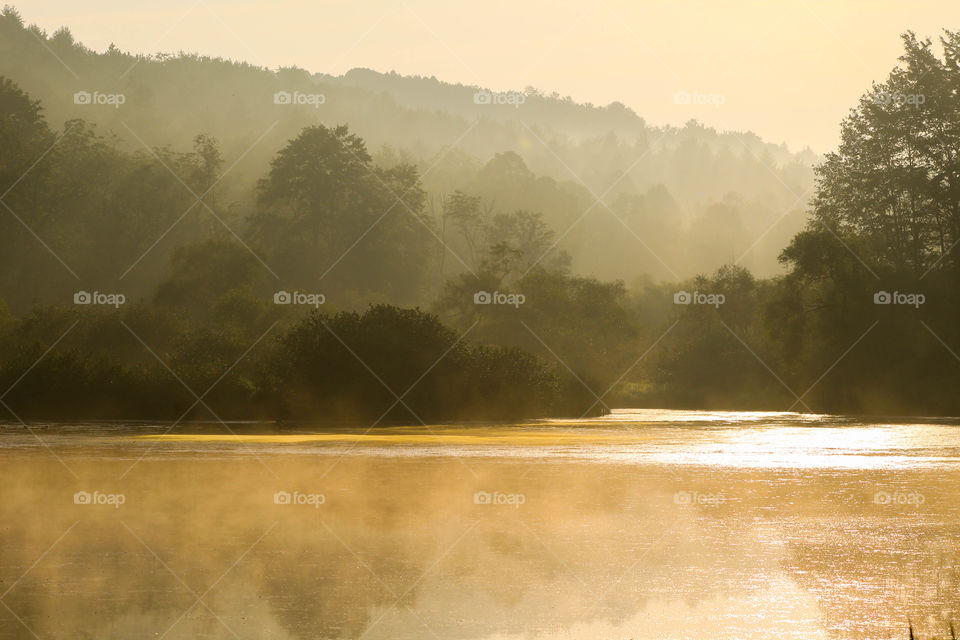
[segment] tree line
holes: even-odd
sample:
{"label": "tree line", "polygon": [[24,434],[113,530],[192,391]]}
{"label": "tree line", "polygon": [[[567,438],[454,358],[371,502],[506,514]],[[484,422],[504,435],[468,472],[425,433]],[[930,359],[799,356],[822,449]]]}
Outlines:
{"label": "tree line", "polygon": [[[0,387],[13,389],[4,401],[25,417],[194,418],[215,407],[218,415],[395,420],[597,414],[617,405],[957,415],[960,356],[957,244],[960,240],[960,35],[946,30],[938,56],[932,42],[906,33],[901,64],[863,96],[842,125],[842,143],[816,167],[817,185],[806,225],[781,251],[782,275],[763,278],[734,263],[695,278],[604,280],[583,273],[544,208],[557,184],[533,177],[519,155],[500,153],[477,178],[433,201],[424,186],[422,169],[402,153],[374,155],[347,125],[310,124],[289,138],[245,191],[226,193],[218,183],[227,163],[216,138],[199,133],[187,151],[164,147],[131,151],[87,120],[70,120],[56,130],[46,122],[42,105],[9,79],[0,80],[0,263]],[[121,308],[73,303],[80,291],[125,293]],[[322,297],[322,304],[276,304],[282,291]],[[488,182],[513,195],[507,208],[482,189]],[[611,229],[602,239],[612,246],[632,239]]]}

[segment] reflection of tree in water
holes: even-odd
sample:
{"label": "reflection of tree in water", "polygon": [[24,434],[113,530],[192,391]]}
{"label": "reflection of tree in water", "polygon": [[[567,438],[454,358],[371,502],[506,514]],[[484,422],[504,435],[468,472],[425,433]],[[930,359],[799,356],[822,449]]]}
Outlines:
{"label": "reflection of tree in water", "polygon": [[[476,478],[457,461],[345,458],[323,479],[329,462],[314,457],[288,456],[267,461],[284,475],[286,487],[322,490],[328,501],[319,509],[273,505],[274,480],[254,461],[222,459],[159,459],[136,468],[123,509],[64,508],[63,499],[76,489],[52,458],[11,462],[8,469],[23,482],[0,488],[0,509],[8,525],[0,529],[5,558],[0,577],[9,587],[75,519],[80,523],[4,600],[43,638],[73,638],[80,629],[99,639],[163,632],[176,622],[168,638],[233,636],[202,604],[178,621],[195,599],[163,563],[199,595],[216,584],[203,601],[240,637],[353,638],[418,638],[433,632],[444,638],[464,639],[494,635],[550,635],[590,627],[636,634],[647,624],[696,624],[745,629],[762,621],[826,627],[836,638],[897,631],[908,613],[920,625],[957,601],[955,553],[936,498],[953,490],[928,488],[928,512],[880,512],[869,500],[851,501],[848,496],[863,483],[863,474],[798,476],[776,472],[687,471],[683,477],[621,465],[582,464],[528,465],[470,459]],[[473,504],[474,491],[523,492],[527,501],[520,507]],[[715,506],[676,504],[677,489],[704,494],[724,493],[725,501]],[[0,638],[17,638],[22,629],[1,629]],[[79,475],[87,478],[103,461],[92,461]],[[802,602],[807,593],[816,598],[819,613]],[[149,550],[124,528],[124,522],[149,546]]]}
{"label": "reflection of tree in water", "polygon": [[[692,611],[705,600],[741,597],[745,591],[766,589],[774,556],[756,553],[756,542],[739,527],[729,526],[720,510],[686,511],[674,504],[671,480],[646,478],[642,501],[637,479],[623,473],[605,473],[603,498],[578,499],[572,482],[550,472],[547,492],[527,486],[530,501],[521,510],[434,514],[438,535],[398,521],[375,529],[331,521],[330,526],[398,596],[417,584],[392,613],[385,610],[396,598],[330,535],[321,550],[316,540],[304,540],[299,548],[285,547],[266,574],[267,592],[272,594],[276,614],[290,630],[322,629],[331,636],[356,637],[373,625],[368,637],[416,637],[420,620],[442,637],[465,638],[489,635],[556,631],[594,620],[622,626],[656,600],[683,601]],[[596,491],[600,478],[585,468],[579,492]],[[462,530],[475,526],[447,555],[443,555]],[[301,558],[300,567],[289,573],[290,558]],[[407,604],[417,612],[417,618],[404,608]]]}
{"label": "reflection of tree in water", "polygon": [[[698,597],[720,585],[712,569],[733,547],[702,539],[703,522],[672,523],[690,516],[672,502],[672,480],[646,477],[642,485],[628,473],[601,473],[587,465],[575,479],[558,467],[541,468],[521,481],[528,502],[520,509],[473,505],[472,494],[479,487],[458,463],[342,463],[341,474],[323,483],[328,499],[322,510],[276,507],[270,501],[273,487],[258,488],[266,479],[250,473],[247,463],[170,461],[138,468],[140,483],[127,490],[128,502],[120,511],[62,509],[62,501],[74,488],[48,461],[15,465],[29,492],[27,499],[1,501],[17,528],[1,530],[5,564],[23,571],[42,554],[55,531],[67,530],[75,515],[81,521],[6,600],[43,637],[72,637],[76,630],[90,630],[96,638],[123,637],[129,626],[162,634],[195,600],[184,585],[201,595],[243,556],[203,600],[233,629],[279,628],[298,637],[357,637],[379,619],[368,637],[415,637],[424,631],[408,606],[443,638],[566,628],[589,620],[625,621],[638,612],[650,596]],[[171,638],[199,635],[231,637],[227,629],[199,604],[169,633]],[[517,486],[526,466],[478,465],[489,488]],[[283,470],[299,486],[315,486],[317,464],[285,459]],[[658,540],[665,514],[673,530],[667,543]],[[695,560],[695,569],[678,571],[676,567]],[[268,529],[270,533],[244,556],[250,546]],[[3,573],[6,583],[15,579],[17,570]],[[231,487],[229,500],[215,487]],[[144,541],[141,545],[124,523]]]}

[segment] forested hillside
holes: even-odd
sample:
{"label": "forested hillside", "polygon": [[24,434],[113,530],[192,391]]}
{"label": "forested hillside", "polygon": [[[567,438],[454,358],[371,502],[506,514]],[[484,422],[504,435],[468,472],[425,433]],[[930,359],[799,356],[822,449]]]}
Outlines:
{"label": "forested hillside", "polygon": [[[346,126],[365,141],[376,165],[389,167],[401,159],[416,165],[421,174],[428,212],[436,219],[450,193],[459,190],[483,197],[485,207],[504,214],[520,207],[541,214],[571,256],[575,270],[585,274],[630,280],[643,275],[669,279],[691,276],[735,259],[762,275],[778,273],[777,254],[803,223],[802,209],[812,183],[813,153],[794,153],[747,132],[719,133],[692,120],[683,128],[657,127],[618,102],[607,106],[584,105],[528,87],[504,97],[505,104],[478,104],[475,96],[486,89],[357,69],[337,78],[322,74],[323,70],[284,69],[273,71],[244,63],[182,53],[132,54],[114,49],[95,53],[74,40],[67,27],[51,34],[25,24],[10,7],[0,15],[0,72],[43,103],[47,122],[57,131],[66,121],[79,118],[96,126],[99,135],[116,136],[120,147],[131,152],[154,146],[186,151],[199,133],[216,140],[228,172],[218,184],[225,205],[243,201],[274,155],[306,125]],[[77,104],[76,92],[124,96],[119,104]],[[274,101],[277,93],[290,95],[290,103]]]}

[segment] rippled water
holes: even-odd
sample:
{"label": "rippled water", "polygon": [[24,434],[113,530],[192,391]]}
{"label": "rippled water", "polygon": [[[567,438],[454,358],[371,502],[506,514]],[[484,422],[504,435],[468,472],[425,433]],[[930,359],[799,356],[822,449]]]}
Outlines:
{"label": "rippled water", "polygon": [[859,419],[807,414],[629,410],[590,420],[323,430],[304,425],[194,424],[186,428],[144,424],[34,425],[32,433],[15,425],[0,426],[0,638],[584,638],[905,638],[908,617],[924,636],[945,635],[947,620],[960,621],[960,420]]}

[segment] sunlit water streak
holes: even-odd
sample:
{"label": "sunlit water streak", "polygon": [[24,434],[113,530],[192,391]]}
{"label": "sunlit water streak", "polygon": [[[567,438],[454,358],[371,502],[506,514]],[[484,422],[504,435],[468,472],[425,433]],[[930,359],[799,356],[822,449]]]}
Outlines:
{"label": "sunlit water streak", "polygon": [[[960,428],[953,421],[858,419],[825,415],[778,412],[710,412],[653,410],[618,410],[605,417],[580,420],[545,420],[505,425],[438,425],[343,429],[310,432],[305,425],[288,425],[279,430],[272,425],[231,423],[232,433],[216,422],[168,434],[165,425],[141,425],[131,441],[130,425],[51,426],[48,430],[60,443],[110,448],[162,447],[166,453],[190,453],[208,451],[239,454],[268,453],[341,456],[348,450],[353,455],[397,457],[445,456],[565,459],[611,463],[785,469],[836,468],[840,469],[955,468],[960,464]],[[16,426],[9,426],[0,447],[36,447],[37,441]],[[91,442],[91,432],[99,434],[99,442]],[[19,431],[19,438],[8,437]]]}
{"label": "sunlit water streak", "polygon": [[[200,637],[549,639],[566,638],[904,638],[907,615],[927,634],[944,633],[946,619],[960,620],[960,422],[948,419],[869,419],[792,413],[624,410],[596,419],[477,424],[321,429],[305,424],[230,423],[191,424],[168,433],[169,425],[108,423],[34,426],[36,437],[17,425],[0,426],[0,593],[5,603],[42,638]],[[79,490],[124,494],[123,507],[75,505],[72,496]],[[277,491],[323,493],[322,507],[276,504]],[[0,607],[0,638],[32,637],[22,624]],[[523,496],[522,504],[485,505],[475,502],[476,492]],[[215,584],[204,605],[179,618],[194,601],[184,584],[199,595]]]}

